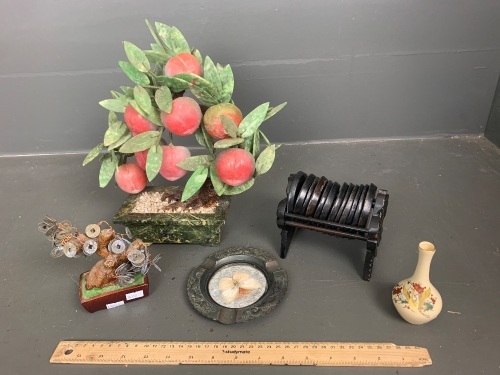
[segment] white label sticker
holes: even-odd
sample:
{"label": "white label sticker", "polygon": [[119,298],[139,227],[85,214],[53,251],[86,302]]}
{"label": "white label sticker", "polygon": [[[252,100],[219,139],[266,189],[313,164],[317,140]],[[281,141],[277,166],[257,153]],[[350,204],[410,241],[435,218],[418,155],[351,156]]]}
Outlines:
{"label": "white label sticker", "polygon": [[126,294],[126,297],[127,301],[139,298],[144,297],[144,293],[143,290],[140,290],[138,291]]}
{"label": "white label sticker", "polygon": [[124,305],[124,301],[118,301],[118,302],[106,304],[106,307],[107,309],[111,309],[119,306]]}

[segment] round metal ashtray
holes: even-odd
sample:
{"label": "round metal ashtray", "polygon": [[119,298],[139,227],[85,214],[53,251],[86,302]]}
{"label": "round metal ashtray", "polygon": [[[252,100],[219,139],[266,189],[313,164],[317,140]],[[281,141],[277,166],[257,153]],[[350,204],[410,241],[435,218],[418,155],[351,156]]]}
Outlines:
{"label": "round metal ashtray", "polygon": [[209,256],[202,264],[194,268],[188,279],[187,287],[188,297],[193,306],[200,314],[224,324],[241,323],[264,315],[272,311],[282,300],[286,292],[288,281],[287,273],[279,265],[275,257],[263,250],[247,247],[235,247],[217,251]]}

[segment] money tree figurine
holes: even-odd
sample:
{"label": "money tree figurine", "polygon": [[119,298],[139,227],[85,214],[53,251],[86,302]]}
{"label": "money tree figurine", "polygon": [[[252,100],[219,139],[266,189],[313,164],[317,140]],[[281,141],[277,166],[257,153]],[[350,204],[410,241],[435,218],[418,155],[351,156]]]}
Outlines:
{"label": "money tree figurine", "polygon": [[39,230],[52,242],[53,248],[51,252],[52,257],[57,258],[64,255],[70,258],[77,258],[82,255],[89,256],[96,254],[102,259],[95,264],[91,270],[80,275],[80,300],[84,308],[91,312],[107,308],[115,307],[130,301],[144,297],[149,294],[149,282],[146,275],[152,266],[159,268],[156,264],[161,256],[153,258],[148,250],[147,244],[140,239],[131,240],[128,235],[119,234],[105,221],[88,225],[83,234],[68,221],[59,222],[47,216],[38,226]]}

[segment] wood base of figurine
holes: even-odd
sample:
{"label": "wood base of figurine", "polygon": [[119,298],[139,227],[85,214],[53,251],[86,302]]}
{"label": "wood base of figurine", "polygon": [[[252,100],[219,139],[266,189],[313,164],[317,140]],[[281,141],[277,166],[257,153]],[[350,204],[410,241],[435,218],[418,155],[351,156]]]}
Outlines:
{"label": "wood base of figurine", "polygon": [[[160,196],[175,193],[179,194],[179,202],[182,189],[178,187],[147,187],[142,193],[130,195],[113,219],[113,223],[127,226],[134,238],[139,238],[145,242],[156,243],[197,244],[212,246],[220,244],[222,230],[230,203],[230,197],[226,196],[210,198],[216,200],[206,203],[203,199],[193,198],[183,203],[177,203],[175,212],[139,213],[135,212],[135,208],[140,202],[142,194],[156,194]],[[204,212],[207,207],[212,207],[213,212]]]}
{"label": "wood base of figurine", "polygon": [[133,285],[124,287],[117,286],[107,287],[100,289],[96,288],[89,290],[85,290],[85,282],[88,271],[80,275],[80,283],[79,294],[81,305],[88,311],[92,313],[101,310],[114,308],[136,300],[141,299],[149,295],[149,281],[147,275],[142,275],[138,276],[136,281]]}

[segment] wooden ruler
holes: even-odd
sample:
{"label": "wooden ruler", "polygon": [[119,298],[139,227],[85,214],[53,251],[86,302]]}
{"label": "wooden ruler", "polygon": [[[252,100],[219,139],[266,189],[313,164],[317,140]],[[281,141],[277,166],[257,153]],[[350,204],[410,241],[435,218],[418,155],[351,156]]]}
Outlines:
{"label": "wooden ruler", "polygon": [[205,364],[218,365],[301,365],[324,366],[362,366],[385,367],[420,367],[433,364],[426,348],[411,346],[399,346],[391,343],[343,342],[187,342],[113,341],[61,341],[50,359],[50,363],[83,364],[157,365]]}

